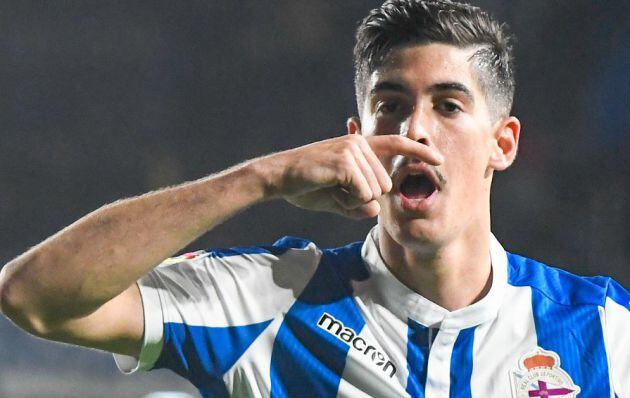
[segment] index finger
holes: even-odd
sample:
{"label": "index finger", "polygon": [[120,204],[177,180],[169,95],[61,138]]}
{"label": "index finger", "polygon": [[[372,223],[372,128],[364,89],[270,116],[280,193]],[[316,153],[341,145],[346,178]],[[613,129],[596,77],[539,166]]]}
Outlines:
{"label": "index finger", "polygon": [[401,155],[407,157],[414,158],[435,166],[440,165],[444,160],[442,156],[433,148],[429,146],[400,135],[383,135],[379,136],[366,137],[368,143],[377,156],[381,156],[392,157],[397,155]]}

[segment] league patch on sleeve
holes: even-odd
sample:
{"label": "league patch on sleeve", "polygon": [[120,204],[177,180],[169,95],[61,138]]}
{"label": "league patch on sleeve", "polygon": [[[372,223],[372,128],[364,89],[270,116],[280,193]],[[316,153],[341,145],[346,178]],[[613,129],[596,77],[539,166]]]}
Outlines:
{"label": "league patch on sleeve", "polygon": [[183,254],[179,256],[168,258],[161,263],[164,265],[169,265],[174,264],[185,261],[189,261],[204,257],[208,254],[207,252],[203,250],[198,250],[200,251],[191,252]]}
{"label": "league patch on sleeve", "polygon": [[511,371],[510,374],[512,393],[513,398],[549,397],[568,398],[572,398],[577,397],[581,390],[580,387],[574,384],[569,374],[560,367],[560,360],[559,355],[552,351],[548,351],[538,347],[538,348],[524,355],[519,362],[519,368]]}

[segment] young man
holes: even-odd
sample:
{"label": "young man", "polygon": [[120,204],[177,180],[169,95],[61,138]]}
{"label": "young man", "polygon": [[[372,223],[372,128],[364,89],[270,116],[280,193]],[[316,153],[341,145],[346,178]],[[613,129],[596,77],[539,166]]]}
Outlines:
{"label": "young man", "polygon": [[[192,381],[206,397],[486,397],[630,397],[630,294],[609,278],[581,278],[505,251],[490,232],[490,190],[493,172],[511,166],[517,152],[520,122],[509,114],[514,88],[509,45],[502,26],[476,7],[443,1],[391,0],[369,14],[359,28],[355,50],[357,99],[360,117],[348,120],[348,135],[255,159],[208,178],[107,205],[73,224],[4,266],[0,282],[2,312],[35,336],[116,352],[118,364],[125,371],[167,367]],[[272,246],[202,251],[164,260],[210,229],[253,204],[279,197],[305,209],[335,212],[354,218],[378,216],[378,223],[366,240],[335,249],[321,249],[305,239],[283,238]]]}

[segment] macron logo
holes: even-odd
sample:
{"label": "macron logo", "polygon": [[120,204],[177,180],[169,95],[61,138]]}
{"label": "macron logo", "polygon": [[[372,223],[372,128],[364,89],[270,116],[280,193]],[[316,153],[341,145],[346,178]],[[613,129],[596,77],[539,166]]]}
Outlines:
{"label": "macron logo", "polygon": [[351,347],[362,353],[365,356],[371,359],[371,361],[385,373],[389,372],[389,377],[392,378],[396,372],[396,367],[383,353],[377,350],[374,346],[370,345],[352,329],[344,325],[341,321],[336,319],[332,316],[325,312],[320,318],[317,324],[319,327]]}

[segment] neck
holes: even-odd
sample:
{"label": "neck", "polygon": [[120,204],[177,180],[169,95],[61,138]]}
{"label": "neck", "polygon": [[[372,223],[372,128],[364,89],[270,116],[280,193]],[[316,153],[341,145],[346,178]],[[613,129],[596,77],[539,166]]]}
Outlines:
{"label": "neck", "polygon": [[472,231],[467,231],[458,239],[453,240],[443,245],[416,247],[405,247],[394,240],[380,224],[379,229],[379,249],[384,260],[391,272],[405,285],[429,300],[450,311],[462,308],[474,303],[484,297],[490,289],[492,280],[491,275],[492,271],[489,250],[489,222],[487,227],[476,228]]}

